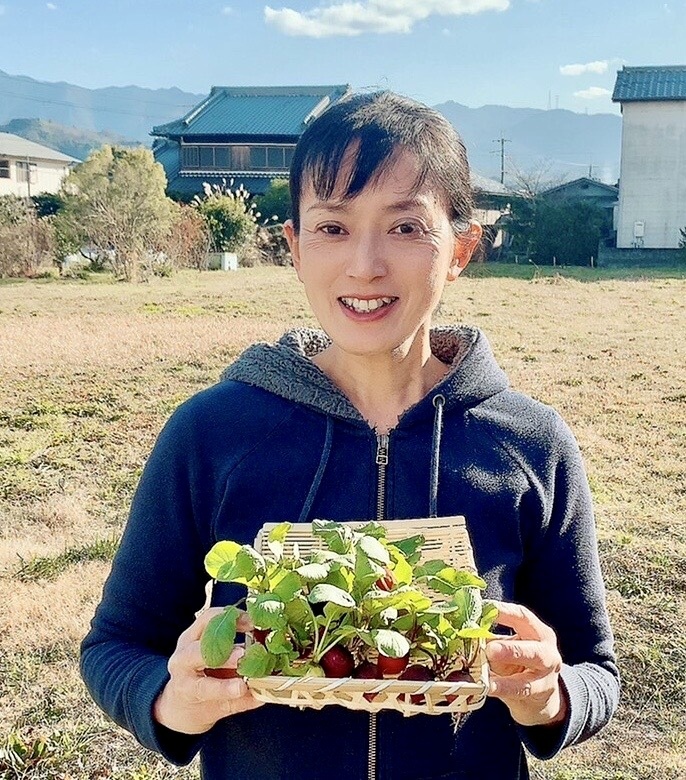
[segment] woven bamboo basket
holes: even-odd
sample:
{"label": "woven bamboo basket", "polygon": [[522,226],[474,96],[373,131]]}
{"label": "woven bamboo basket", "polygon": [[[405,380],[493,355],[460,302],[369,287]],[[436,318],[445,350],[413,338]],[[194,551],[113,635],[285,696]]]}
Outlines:
{"label": "woven bamboo basket", "polygon": [[[463,714],[483,706],[488,688],[488,667],[483,640],[475,641],[476,648],[469,670],[475,682],[415,681],[392,679],[374,679],[294,677],[274,676],[247,679],[247,683],[256,699],[264,702],[319,709],[327,705],[336,704],[351,709],[373,712],[388,709],[400,711],[406,716],[418,714]],[[442,559],[454,567],[476,571],[470,540],[463,516],[386,521],[380,523],[387,531],[388,541],[396,541],[421,533],[427,541],[422,549],[422,559]],[[285,541],[284,554],[292,554],[295,543],[298,547],[302,556],[322,546],[322,540],[312,535],[310,523],[293,524]],[[260,552],[266,552],[268,534],[277,524],[265,524],[257,535],[254,546]],[[366,523],[346,523],[354,528]]]}

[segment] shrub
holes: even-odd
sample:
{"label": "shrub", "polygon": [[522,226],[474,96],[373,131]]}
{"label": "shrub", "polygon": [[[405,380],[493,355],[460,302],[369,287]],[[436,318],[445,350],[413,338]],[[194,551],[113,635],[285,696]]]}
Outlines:
{"label": "shrub", "polygon": [[241,185],[235,191],[231,189],[233,179],[228,186],[210,185],[206,183],[203,186],[205,193],[204,198],[196,197],[194,206],[206,221],[210,236],[212,251],[242,253],[254,239],[257,231],[257,220],[260,215],[256,211],[256,206],[250,199],[250,195]]}
{"label": "shrub", "polygon": [[158,247],[161,255],[165,258],[165,262],[158,262],[157,267],[153,267],[153,272],[159,275],[166,275],[179,268],[193,268],[199,270],[206,270],[208,266],[208,254],[210,243],[210,236],[208,227],[205,219],[199,211],[187,205],[177,205],[174,210],[174,216],[168,233],[160,242]]}
{"label": "shrub", "polygon": [[10,195],[0,197],[0,277],[34,276],[43,264],[51,261],[55,239],[53,227],[49,221],[39,219],[33,204],[25,199]]}
{"label": "shrub", "polygon": [[288,179],[275,179],[271,181],[266,193],[257,199],[258,207],[263,217],[268,222],[277,222],[281,224],[291,217],[291,203],[289,185]]}

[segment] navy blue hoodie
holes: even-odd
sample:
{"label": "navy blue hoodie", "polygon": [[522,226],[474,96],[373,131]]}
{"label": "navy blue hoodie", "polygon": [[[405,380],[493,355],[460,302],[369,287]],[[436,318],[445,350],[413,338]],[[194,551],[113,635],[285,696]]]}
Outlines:
{"label": "navy blue hoodie", "polygon": [[[405,412],[389,435],[385,483],[380,497],[377,452],[381,439],[309,357],[327,345],[326,337],[318,331],[292,331],[276,345],[259,344],[250,348],[229,368],[221,382],[181,404],[164,428],[147,463],[133,502],[130,517],[89,633],[82,645],[82,676],[97,703],[142,743],[178,765],[189,762],[199,750],[204,780],[286,780],[290,778],[409,780],[528,777],[524,748],[543,759],[595,733],[609,720],[618,703],[619,683],[598,560],[589,489],[578,447],[567,426],[552,409],[510,390],[484,335],[474,328],[434,328],[431,338],[433,354],[452,366],[445,378],[420,402]],[[479,571],[488,583],[487,597],[525,604],[555,630],[564,664],[561,679],[570,704],[566,722],[552,727],[518,727],[501,701],[490,699],[455,731],[450,717],[379,712],[370,731],[370,715],[333,706],[318,711],[269,705],[221,720],[204,736],[175,734],[153,721],[153,703],[168,680],[167,663],[181,632],[190,625],[205,599],[204,556],[217,540],[230,539],[251,544],[264,522],[373,519],[379,515],[379,499],[386,519],[465,515]],[[215,586],[212,601],[219,606],[237,600],[236,586]]]}

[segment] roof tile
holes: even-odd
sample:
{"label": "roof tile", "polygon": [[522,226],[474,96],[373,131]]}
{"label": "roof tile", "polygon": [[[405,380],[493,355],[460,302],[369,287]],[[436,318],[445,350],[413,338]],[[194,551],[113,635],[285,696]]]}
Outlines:
{"label": "roof tile", "polygon": [[686,65],[682,66],[659,66],[625,67],[618,72],[612,99],[617,102],[655,101],[672,100],[686,100]]}

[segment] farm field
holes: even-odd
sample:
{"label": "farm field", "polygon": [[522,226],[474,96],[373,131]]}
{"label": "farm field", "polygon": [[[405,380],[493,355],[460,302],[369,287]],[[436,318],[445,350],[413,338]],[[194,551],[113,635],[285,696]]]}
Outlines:
{"label": "farm field", "polygon": [[[86,281],[43,280],[0,283],[0,780],[111,780],[190,780],[197,769],[176,769],[143,751],[91,703],[77,673],[78,646],[96,606],[141,468],[164,421],[184,398],[212,383],[244,347],[257,340],[274,340],[288,327],[316,326],[292,269],[263,267],[226,274],[189,272],[139,285],[118,284],[103,276]],[[568,421],[582,447],[595,500],[602,561],[624,685],[621,711],[602,736],[532,769],[537,780],[675,780],[686,777],[686,290],[686,273],[538,272],[530,267],[507,269],[479,265],[448,288],[436,322],[466,322],[484,327],[512,386],[556,407]]]}

